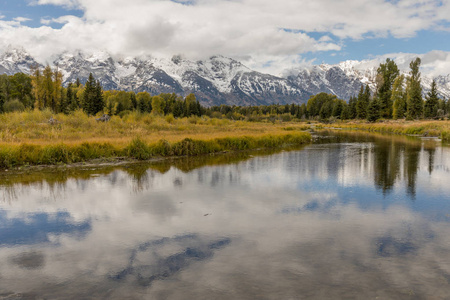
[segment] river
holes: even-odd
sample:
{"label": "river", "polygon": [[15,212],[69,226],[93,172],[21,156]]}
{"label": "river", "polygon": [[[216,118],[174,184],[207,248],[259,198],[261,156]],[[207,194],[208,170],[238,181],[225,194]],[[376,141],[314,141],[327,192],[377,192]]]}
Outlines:
{"label": "river", "polygon": [[276,152],[254,152],[176,159],[160,162],[101,168],[86,167],[74,169],[0,174],[0,299],[448,299],[450,292],[450,150],[438,140],[339,132],[323,132],[316,136],[313,143],[302,148]]}

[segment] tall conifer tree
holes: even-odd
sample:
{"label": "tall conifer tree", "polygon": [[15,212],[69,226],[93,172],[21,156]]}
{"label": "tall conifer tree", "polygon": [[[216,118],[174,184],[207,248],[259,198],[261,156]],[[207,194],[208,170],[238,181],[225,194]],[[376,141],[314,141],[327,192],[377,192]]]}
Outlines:
{"label": "tall conifer tree", "polygon": [[421,58],[416,58],[415,60],[411,61],[410,66],[410,74],[408,78],[407,91],[407,117],[410,119],[417,119],[422,117],[423,109],[423,104],[421,82],[419,69],[421,62]]}
{"label": "tall conifer tree", "polygon": [[379,99],[377,98],[375,98],[370,101],[367,111],[367,120],[370,122],[374,122],[378,120],[380,116],[380,111]]}
{"label": "tall conifer tree", "polygon": [[437,118],[438,114],[438,107],[439,99],[437,93],[436,82],[433,78],[431,89],[427,94],[425,103],[424,108],[424,118]]}
{"label": "tall conifer tree", "polygon": [[363,84],[358,95],[356,106],[357,118],[362,119],[366,119],[367,117],[367,109],[369,104],[370,98],[370,90],[367,84],[365,90]]}
{"label": "tall conifer tree", "polygon": [[391,102],[392,87],[396,78],[399,74],[398,68],[394,61],[388,58],[384,64],[380,64],[379,68],[377,70],[377,95],[378,103],[380,111],[380,116],[384,118],[392,118],[392,100]]}
{"label": "tall conifer tree", "polygon": [[393,118],[396,119],[401,119],[405,117],[406,111],[406,95],[403,89],[404,75],[399,75],[394,82],[392,90],[391,99],[391,100],[393,104]]}
{"label": "tall conifer tree", "polygon": [[99,112],[102,112],[105,106],[103,99],[102,87],[101,86],[100,81],[96,81],[91,73],[86,83],[84,93],[83,110],[87,113],[91,115],[95,115]]}

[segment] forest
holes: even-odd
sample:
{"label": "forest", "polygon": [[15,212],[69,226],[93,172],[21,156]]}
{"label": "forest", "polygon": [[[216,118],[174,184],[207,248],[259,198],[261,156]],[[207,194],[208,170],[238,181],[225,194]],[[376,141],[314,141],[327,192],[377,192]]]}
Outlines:
{"label": "forest", "polygon": [[439,98],[435,81],[432,82],[431,89],[423,100],[419,68],[422,60],[418,58],[410,62],[410,70],[407,76],[402,75],[394,61],[389,58],[377,68],[376,89],[373,93],[368,85],[362,85],[359,93],[350,98],[348,102],[331,94],[321,93],[311,96],[307,103],[299,104],[248,106],[234,106],[224,105],[209,107],[202,106],[193,93],[183,97],[173,94],[151,95],[145,91],[136,93],[131,91],[103,90],[100,82],[91,73],[84,85],[78,80],[63,87],[63,74],[57,69],[53,69],[48,65],[42,70],[38,67],[32,68],[32,74],[17,73],[13,75],[0,74],[0,113],[38,109],[39,110],[48,109],[55,113],[70,114],[80,109],[88,115],[98,115],[105,114],[122,117],[132,112],[147,113],[159,116],[171,115],[175,118],[206,115],[212,118],[227,118],[232,120],[265,121],[317,120],[322,121],[347,120],[356,119],[374,122],[380,119],[405,119],[409,120],[426,119],[442,119],[447,117],[450,111],[450,101]]}

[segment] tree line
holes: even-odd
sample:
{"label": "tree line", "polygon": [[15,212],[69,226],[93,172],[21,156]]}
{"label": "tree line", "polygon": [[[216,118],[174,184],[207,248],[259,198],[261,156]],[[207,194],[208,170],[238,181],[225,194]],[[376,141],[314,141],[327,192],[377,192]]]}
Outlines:
{"label": "tree line", "polygon": [[364,119],[373,122],[379,119],[407,119],[411,120],[424,118],[427,119],[435,119],[442,118],[450,113],[450,102],[438,97],[436,81],[432,81],[431,88],[424,100],[422,94],[421,79],[419,69],[421,62],[419,57],[410,62],[410,70],[407,76],[400,74],[398,67],[393,60],[387,58],[385,63],[381,63],[377,70],[377,74],[375,82],[376,88],[373,95],[368,85],[362,85],[358,95],[350,98],[348,103],[332,95],[321,93],[311,97],[307,103],[307,112],[305,117],[324,119],[334,118],[339,119]]}
{"label": "tree line", "polygon": [[304,104],[247,106],[234,106],[224,105],[209,107],[203,107],[192,93],[183,98],[173,93],[165,93],[153,96],[146,92],[103,90],[100,82],[91,73],[84,85],[78,80],[63,87],[63,73],[57,69],[53,69],[48,65],[42,70],[38,67],[32,68],[31,76],[21,73],[12,75],[0,74],[0,112],[20,111],[27,109],[49,109],[55,113],[63,113],[67,114],[80,109],[89,115],[105,114],[123,116],[133,111],[158,115],[167,115],[172,114],[175,118],[206,115],[219,118],[225,117],[233,120],[246,119],[251,121],[280,119],[287,121],[294,119],[316,119],[320,120],[341,119],[365,119],[369,121],[375,121],[379,119],[418,119],[422,118],[433,119],[442,118],[450,113],[450,102],[438,97],[435,80],[431,85],[431,89],[423,100],[419,68],[421,61],[418,57],[410,62],[410,70],[407,76],[401,75],[397,66],[393,60],[388,59],[377,68],[376,91],[372,94],[368,85],[362,86],[358,94],[345,101],[332,94],[322,93],[314,95]]}
{"label": "tree line", "polygon": [[371,92],[369,85],[362,85],[358,94],[350,98],[348,102],[338,98],[334,94],[321,93],[311,96],[305,105],[276,105],[253,107],[231,107],[223,106],[210,108],[211,110],[220,112],[231,118],[246,116],[258,116],[268,114],[280,116],[284,119],[295,118],[307,120],[312,119],[327,121],[331,119],[339,119],[343,120],[356,119],[367,120],[371,122],[381,119],[437,119],[447,117],[450,113],[450,101],[438,97],[436,81],[432,81],[431,88],[424,100],[422,96],[421,77],[419,70],[421,62],[419,57],[410,62],[410,70],[407,76],[400,74],[398,67],[392,59],[388,59],[378,67],[375,83],[375,93]]}
{"label": "tree line", "polygon": [[63,75],[57,68],[53,69],[48,65],[42,70],[38,67],[32,68],[32,74],[17,73],[9,76],[5,74],[0,75],[0,112],[22,111],[26,109],[49,109],[53,112],[67,114],[80,109],[89,115],[105,114],[122,116],[133,111],[138,111],[142,113],[151,113],[155,115],[164,115],[171,114],[175,117],[188,117],[192,115],[199,116],[205,114],[206,108],[201,106],[194,94],[189,94],[184,98],[175,94],[162,94],[153,96],[146,92],[141,92],[108,90],[104,91],[99,80],[95,79],[91,72],[86,82],[82,84],[79,79],[65,87],[62,85]]}

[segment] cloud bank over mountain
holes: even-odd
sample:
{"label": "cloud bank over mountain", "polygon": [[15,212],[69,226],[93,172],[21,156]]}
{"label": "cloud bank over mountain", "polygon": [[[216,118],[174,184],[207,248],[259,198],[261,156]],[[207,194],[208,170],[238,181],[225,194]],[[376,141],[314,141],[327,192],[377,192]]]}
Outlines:
{"label": "cloud bank over mountain", "polygon": [[[63,84],[67,86],[71,82],[75,82],[78,78],[84,83],[91,73],[99,80],[104,89],[143,91],[147,91],[154,95],[161,93],[175,93],[179,95],[194,93],[203,105],[245,105],[305,103],[311,95],[322,92],[334,94],[347,101],[351,96],[357,95],[362,85],[368,84],[371,89],[375,91],[378,62],[381,58],[364,61],[345,61],[334,65],[324,64],[290,70],[282,77],[255,71],[236,60],[222,56],[213,56],[203,60],[189,60],[177,55],[169,59],[149,57],[118,59],[113,58],[109,53],[100,51],[89,53],[80,51],[62,53],[51,63],[63,74]],[[4,54],[0,54],[0,74],[5,73],[11,75],[19,72],[30,73],[32,67],[38,63],[25,49],[9,48]],[[440,96],[450,98],[450,75],[435,77]],[[422,75],[422,84],[424,93],[429,91],[433,77]],[[403,74],[409,62],[407,55],[399,56],[398,60]],[[432,53],[430,57],[439,56]],[[427,55],[422,58],[427,61]]]}
{"label": "cloud bank over mountain", "polygon": [[[27,5],[54,5],[83,12],[79,17],[71,14],[41,17],[41,27],[28,27],[29,17],[19,15],[10,20],[0,19],[1,48],[10,44],[22,46],[41,62],[52,61],[52,55],[66,51],[72,52],[77,49],[92,51],[105,50],[115,56],[132,56],[149,55],[170,57],[175,54],[182,54],[189,59],[202,59],[219,54],[238,59],[253,69],[277,75],[288,67],[316,63],[302,56],[306,53],[341,52],[346,50],[347,40],[361,40],[381,37],[403,39],[414,37],[419,32],[430,30],[444,32],[449,29],[450,13],[450,1],[424,1],[402,0],[397,1],[367,0],[360,1],[348,0],[339,1],[329,0],[306,1],[290,0],[133,0],[32,0]],[[449,53],[436,53],[434,59],[429,54],[430,66],[436,63],[432,72],[450,73],[449,66],[441,56]]]}

